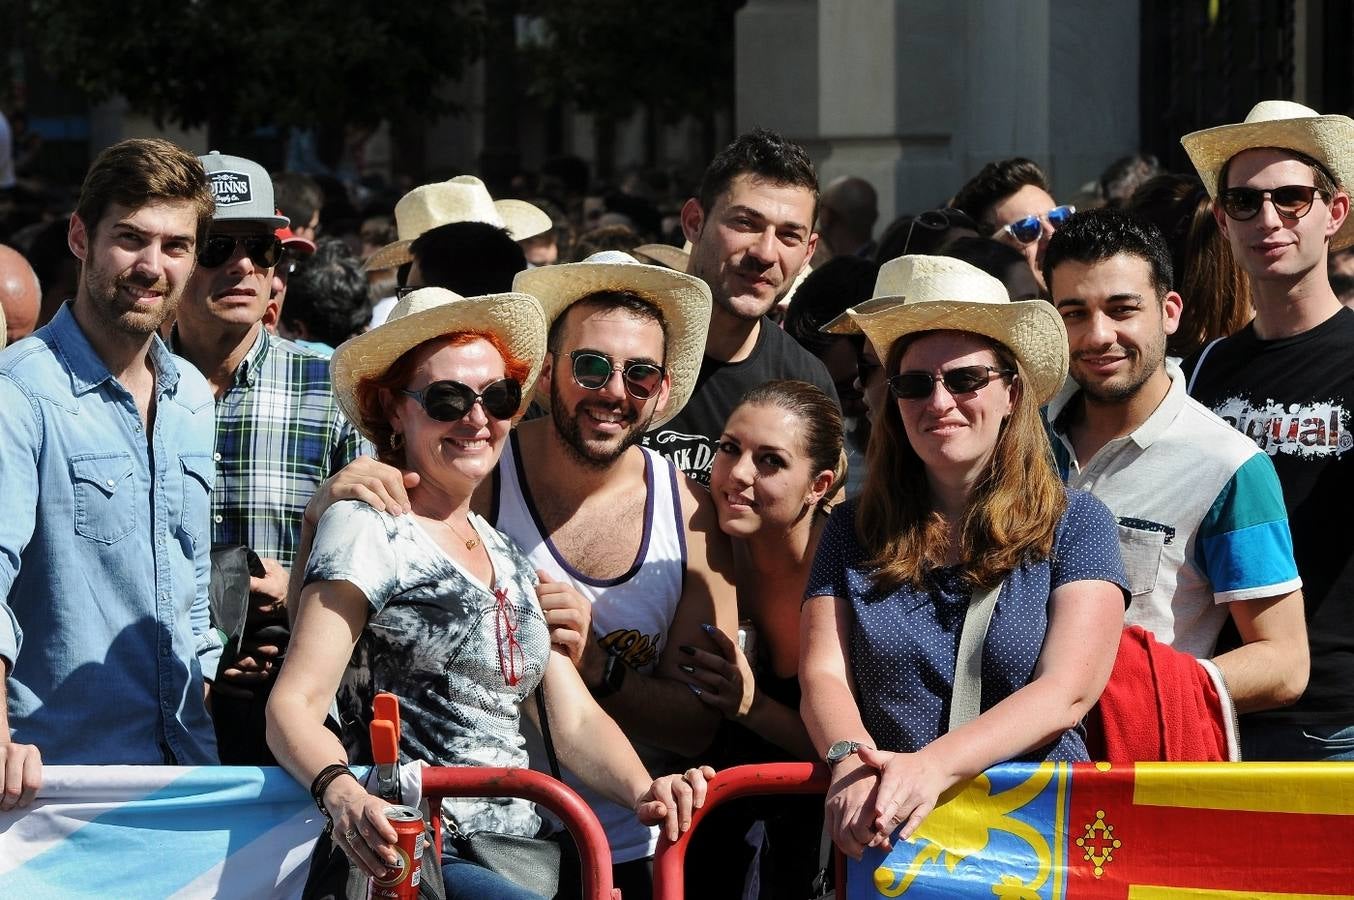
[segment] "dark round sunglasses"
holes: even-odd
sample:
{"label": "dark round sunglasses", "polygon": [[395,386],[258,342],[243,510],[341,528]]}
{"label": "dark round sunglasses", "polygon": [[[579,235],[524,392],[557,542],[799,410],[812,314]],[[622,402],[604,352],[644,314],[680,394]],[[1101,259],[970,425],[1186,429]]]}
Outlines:
{"label": "dark round sunglasses", "polygon": [[1010,234],[1018,241],[1023,244],[1028,244],[1038,239],[1042,233],[1042,221],[1046,220],[1054,230],[1062,226],[1076,212],[1075,205],[1061,205],[1050,210],[1042,216],[1036,215],[1031,215],[1006,225],[1002,230]]}
{"label": "dark round sunglasses", "polygon": [[[580,386],[588,390],[599,390],[609,382],[616,367],[610,358],[596,351],[576,350],[570,353],[574,381]],[[621,369],[622,379],[628,393],[637,400],[647,400],[658,390],[664,375],[664,367],[650,363],[628,360]]]}
{"label": "dark round sunglasses", "polygon": [[521,385],[513,379],[504,378],[487,385],[482,392],[477,392],[465,384],[450,380],[435,381],[419,391],[401,390],[403,394],[415,399],[433,420],[445,422],[458,421],[468,413],[477,401],[481,402],[486,413],[496,419],[508,420],[518,411],[521,401]]}
{"label": "dark round sunglasses", "polygon": [[1217,201],[1229,218],[1240,221],[1247,221],[1259,214],[1266,199],[1272,203],[1277,214],[1282,218],[1296,220],[1306,215],[1312,207],[1315,197],[1322,196],[1322,192],[1314,186],[1298,185],[1287,185],[1268,190],[1245,187],[1234,187],[1222,191]]}
{"label": "dark round sunglasses", "polygon": [[948,392],[954,396],[974,392],[984,387],[995,377],[1008,377],[1017,375],[1016,370],[1004,369],[981,365],[954,368],[938,376],[922,371],[906,371],[893,376],[888,380],[890,391],[899,399],[916,400],[930,398],[936,382],[943,382]]}
{"label": "dark round sunglasses", "polygon": [[224,264],[233,257],[237,246],[242,245],[246,255],[254,265],[260,268],[271,269],[281,260],[283,252],[283,243],[274,234],[245,236],[219,235],[210,236],[203,244],[197,255],[198,264],[207,268],[216,268]]}

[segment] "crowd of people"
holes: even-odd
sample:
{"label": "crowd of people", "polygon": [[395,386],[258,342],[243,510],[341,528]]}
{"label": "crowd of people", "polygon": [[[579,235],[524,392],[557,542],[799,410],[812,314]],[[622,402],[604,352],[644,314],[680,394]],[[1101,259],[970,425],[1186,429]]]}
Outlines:
{"label": "crowd of people", "polygon": [[[715,771],[736,764],[813,759],[831,768],[827,798],[746,800],[713,814],[692,842],[689,892],[724,897],[804,897],[819,889],[821,836],[852,857],[910,837],[947,791],[1001,761],[1354,760],[1354,531],[1340,526],[1337,500],[1353,487],[1354,313],[1340,303],[1337,254],[1353,243],[1354,120],[1267,100],[1242,121],[1183,136],[1195,174],[1165,174],[1151,157],[1127,156],[1104,173],[1095,202],[1059,203],[1039,166],[1023,157],[992,162],[930,209],[876,229],[875,190],[859,177],[821,186],[805,149],[766,129],[739,135],[710,162],[695,192],[668,215],[637,202],[578,208],[592,229],[577,238],[553,203],[494,197],[473,175],[413,188],[358,237],[326,234],[330,199],[312,179],[214,151],[198,158],[162,139],[124,140],[94,159],[70,216],[29,230],[18,250],[0,246],[0,299],[9,343],[0,361],[0,649],[0,809],[31,804],[47,764],[279,764],[308,788],[329,826],[308,887],[317,896],[334,863],[378,876],[395,860],[385,801],[348,768],[374,761],[369,729],[377,692],[400,699],[400,761],[445,766],[546,766],[582,793],[605,829],[623,896],[649,897],[656,844],[687,829]],[[548,887],[500,871],[482,834],[552,844],[553,823],[524,800],[445,800],[441,872],[449,897],[571,897],[580,881],[567,851]]]}

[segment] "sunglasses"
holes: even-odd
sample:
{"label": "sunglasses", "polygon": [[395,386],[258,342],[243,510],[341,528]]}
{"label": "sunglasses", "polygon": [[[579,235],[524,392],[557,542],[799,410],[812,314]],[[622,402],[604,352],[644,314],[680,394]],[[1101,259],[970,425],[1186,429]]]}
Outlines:
{"label": "sunglasses", "polygon": [[974,392],[984,387],[995,377],[1016,376],[1016,370],[1004,369],[981,365],[954,368],[938,376],[922,371],[907,371],[893,376],[888,380],[889,388],[897,398],[907,400],[918,400],[930,398],[936,382],[943,382],[948,392],[954,396]]}
{"label": "sunglasses", "polygon": [[1265,200],[1269,200],[1280,217],[1291,220],[1300,219],[1310,211],[1315,197],[1323,195],[1317,187],[1302,185],[1289,185],[1267,190],[1244,187],[1234,187],[1221,192],[1217,200],[1227,216],[1237,221],[1247,221],[1259,214]]}
{"label": "sunglasses", "polygon": [[496,641],[500,671],[507,686],[515,686],[520,682],[526,667],[525,653],[516,636],[518,626],[516,612],[503,589],[495,587],[494,592],[497,610],[495,620]]}
{"label": "sunglasses", "polygon": [[1028,244],[1038,239],[1042,233],[1042,222],[1046,221],[1055,230],[1063,225],[1075,213],[1076,209],[1074,205],[1061,205],[1050,210],[1042,216],[1036,215],[1028,216],[1005,226],[1000,230],[1009,234],[1022,244]]}
{"label": "sunglasses", "polygon": [[234,256],[237,246],[243,246],[246,255],[256,267],[270,269],[277,265],[283,254],[283,243],[274,234],[246,236],[218,235],[210,236],[204,243],[197,256],[198,265],[208,268],[216,268],[224,264]]}
{"label": "sunglasses", "polygon": [[461,419],[471,410],[477,401],[481,403],[486,413],[496,419],[507,420],[517,413],[521,402],[521,385],[513,379],[505,378],[489,384],[480,394],[461,382],[448,380],[436,381],[418,391],[402,390],[404,395],[414,398],[432,419],[444,422],[453,422]]}
{"label": "sunglasses", "polygon": [[954,229],[970,229],[977,232],[979,228],[966,213],[954,208],[945,207],[926,211],[914,217],[910,222],[901,255],[907,255],[914,231],[919,226],[928,231],[938,233]]}
{"label": "sunglasses", "polygon": [[[574,382],[586,390],[600,390],[609,382],[616,367],[608,356],[589,350],[574,350],[570,354]],[[629,361],[620,369],[627,392],[637,400],[646,400],[653,396],[661,384],[665,371],[663,366],[637,361]]]}

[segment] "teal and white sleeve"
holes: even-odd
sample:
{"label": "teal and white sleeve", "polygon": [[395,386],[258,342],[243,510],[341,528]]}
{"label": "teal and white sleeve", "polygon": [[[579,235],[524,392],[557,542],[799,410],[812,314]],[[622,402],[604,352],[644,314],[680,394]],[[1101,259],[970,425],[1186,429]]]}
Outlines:
{"label": "teal and white sleeve", "polygon": [[1223,487],[1200,525],[1195,542],[1196,562],[1212,583],[1215,601],[1220,603],[1285,595],[1302,587],[1294,559],[1291,535],[1280,485],[1272,463],[1265,453],[1256,453],[1240,466]]}

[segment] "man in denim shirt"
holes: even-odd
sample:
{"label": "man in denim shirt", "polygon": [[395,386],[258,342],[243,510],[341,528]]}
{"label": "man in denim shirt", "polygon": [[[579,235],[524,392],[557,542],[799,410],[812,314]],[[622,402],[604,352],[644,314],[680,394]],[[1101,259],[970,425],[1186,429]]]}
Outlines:
{"label": "man in denim shirt", "polygon": [[166,140],[130,140],[104,150],[90,169],[69,227],[69,246],[82,263],[77,293],[44,328],[0,353],[0,473],[0,661],[7,677],[0,684],[0,756],[6,782],[0,809],[28,802],[40,783],[40,758],[56,764],[212,764],[218,757],[204,699],[204,676],[214,676],[222,645],[208,623],[209,515],[214,425],[212,395],[202,375],[170,354],[156,332],[173,313],[195,264],[195,252],[212,216],[213,200],[199,160]]}

